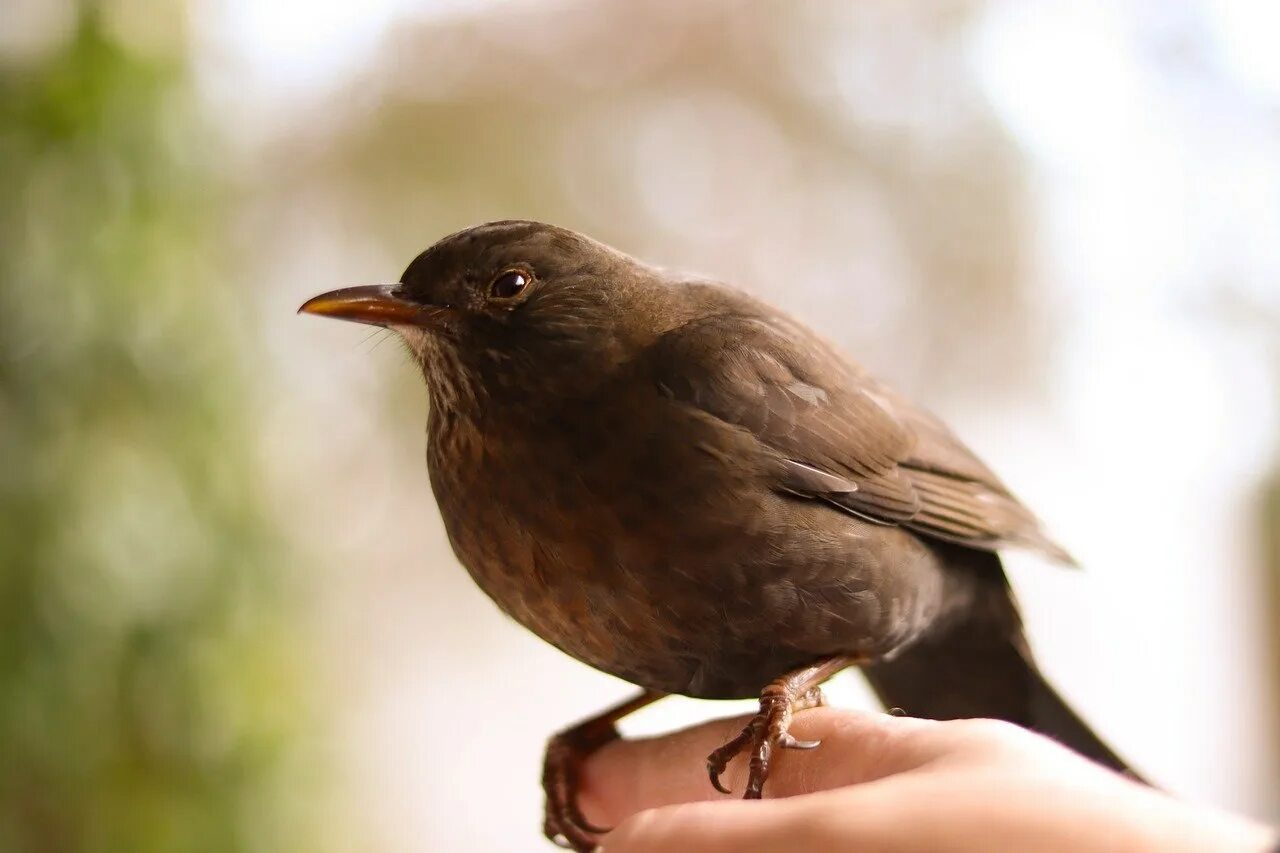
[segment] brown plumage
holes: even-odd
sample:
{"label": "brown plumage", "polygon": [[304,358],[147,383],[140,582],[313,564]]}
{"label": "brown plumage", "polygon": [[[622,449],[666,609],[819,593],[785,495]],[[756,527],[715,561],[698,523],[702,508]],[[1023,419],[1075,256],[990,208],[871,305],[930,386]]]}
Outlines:
{"label": "brown plumage", "polygon": [[[785,732],[791,708],[817,701],[816,683],[844,665],[861,664],[883,701],[921,717],[994,716],[1040,729],[1112,767],[1124,766],[1057,697],[1034,667],[995,550],[1018,545],[1070,561],[1016,498],[940,421],[872,379],[822,339],[777,310],[727,286],[660,271],[581,235],[541,223],[510,221],[479,226],[445,238],[415,259],[397,285],[326,293],[303,307],[311,312],[388,325],[402,335],[424,371],[430,400],[427,467],[453,549],[481,588],[509,615],[568,654],[646,689],[646,702],[668,692],[708,698],[762,697],[761,716],[727,752],[710,757],[713,782],[733,751],[749,747],[755,756],[748,796],[759,796],[773,746],[804,747]],[[548,833],[588,850],[594,835],[571,802],[576,761],[610,735],[619,711],[554,738],[548,753]]]}

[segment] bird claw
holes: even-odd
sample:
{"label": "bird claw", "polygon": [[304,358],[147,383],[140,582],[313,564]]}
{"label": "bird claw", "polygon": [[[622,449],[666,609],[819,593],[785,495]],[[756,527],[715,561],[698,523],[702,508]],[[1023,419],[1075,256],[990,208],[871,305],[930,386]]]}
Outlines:
{"label": "bird claw", "polygon": [[771,754],[774,745],[786,748],[809,749],[819,746],[818,741],[800,741],[789,735],[786,729],[790,719],[790,709],[775,702],[762,702],[762,708],[740,734],[710,754],[707,760],[708,773],[712,786],[725,795],[733,792],[721,782],[721,776],[732,759],[741,752],[749,750],[752,756],[744,799],[757,799],[761,797],[764,783],[768,775]]}
{"label": "bird claw", "polygon": [[816,748],[821,745],[821,740],[801,740],[797,739],[789,733],[784,733],[778,742],[778,745],[784,748],[802,750],[810,750]]}
{"label": "bird claw", "polygon": [[727,768],[731,759],[745,748],[755,739],[758,726],[759,713],[737,736],[710,754],[707,758],[707,766],[709,778],[712,785],[716,790],[724,794],[732,794],[732,790],[726,787],[721,781],[721,776]]}
{"label": "bird claw", "polygon": [[714,767],[707,761],[707,775],[712,782],[712,788],[716,789],[719,793],[726,794],[733,794],[732,790],[724,787],[724,783],[718,778],[722,771],[718,768]]}
{"label": "bird claw", "polygon": [[548,743],[544,758],[543,785],[545,796],[543,834],[558,847],[583,852],[595,849],[599,845],[595,837],[610,832],[609,828],[597,826],[586,819],[577,803],[578,774],[583,760],[602,744],[618,736],[611,726],[608,731],[585,731],[574,729],[554,735]]}
{"label": "bird claw", "polygon": [[721,793],[732,794],[731,790],[724,786],[720,778],[731,760],[740,753],[749,749],[751,755],[748,780],[743,799],[760,799],[769,773],[772,752],[775,747],[803,750],[814,749],[820,745],[820,740],[800,740],[791,735],[788,730],[794,712],[825,704],[821,690],[815,686],[802,693],[798,692],[785,678],[768,685],[762,693],[759,711],[737,736],[710,754],[707,759],[708,776],[713,787]]}
{"label": "bird claw", "polygon": [[555,735],[548,741],[544,756],[542,784],[545,796],[543,833],[550,841],[562,848],[588,853],[599,846],[597,836],[607,834],[611,829],[596,825],[587,820],[577,802],[580,772],[584,761],[593,753],[619,736],[615,723],[629,714],[661,698],[663,694],[652,691],[644,691],[638,695],[588,720]]}
{"label": "bird claw", "polygon": [[708,773],[711,784],[719,792],[727,795],[732,793],[731,789],[724,786],[720,779],[720,775],[725,768],[715,766],[709,759],[708,764]]}

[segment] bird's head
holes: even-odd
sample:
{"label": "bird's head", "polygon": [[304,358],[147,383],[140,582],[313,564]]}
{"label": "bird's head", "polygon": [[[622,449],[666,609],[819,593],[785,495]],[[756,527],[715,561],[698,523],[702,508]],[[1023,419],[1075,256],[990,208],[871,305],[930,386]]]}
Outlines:
{"label": "bird's head", "polygon": [[318,295],[301,306],[302,312],[388,327],[399,334],[422,367],[436,405],[450,407],[502,395],[547,400],[547,393],[572,393],[587,390],[661,330],[670,302],[663,294],[669,292],[661,273],[607,246],[565,229],[532,221],[502,221],[481,225],[450,235],[418,255],[397,283],[346,288]]}

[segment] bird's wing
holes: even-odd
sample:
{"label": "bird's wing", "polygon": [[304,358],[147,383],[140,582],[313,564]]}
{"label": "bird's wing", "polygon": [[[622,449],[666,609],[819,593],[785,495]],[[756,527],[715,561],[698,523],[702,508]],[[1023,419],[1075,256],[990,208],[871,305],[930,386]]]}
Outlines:
{"label": "bird's wing", "polygon": [[821,339],[786,318],[759,312],[707,315],[666,333],[650,349],[645,360],[660,391],[674,400],[749,433],[768,453],[777,491],[821,501],[873,522],[905,526],[923,535],[991,551],[1004,546],[1029,547],[1069,563],[1072,559],[1042,532],[1038,521],[968,449],[937,419],[865,376]]}

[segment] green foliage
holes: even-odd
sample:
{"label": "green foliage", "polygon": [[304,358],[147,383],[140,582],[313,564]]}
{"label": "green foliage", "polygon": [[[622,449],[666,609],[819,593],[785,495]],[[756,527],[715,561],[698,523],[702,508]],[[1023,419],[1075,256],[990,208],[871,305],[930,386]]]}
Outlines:
{"label": "green foliage", "polygon": [[109,37],[89,7],[71,40],[33,64],[5,69],[0,84],[0,409],[0,851],[220,851],[298,849],[281,788],[289,727],[299,697],[281,606],[283,556],[260,506],[243,412],[245,352],[235,333],[237,294],[218,274],[220,203],[202,134],[181,64],[136,57]]}

